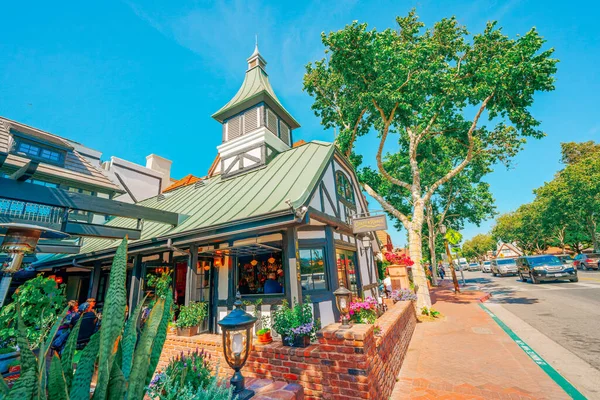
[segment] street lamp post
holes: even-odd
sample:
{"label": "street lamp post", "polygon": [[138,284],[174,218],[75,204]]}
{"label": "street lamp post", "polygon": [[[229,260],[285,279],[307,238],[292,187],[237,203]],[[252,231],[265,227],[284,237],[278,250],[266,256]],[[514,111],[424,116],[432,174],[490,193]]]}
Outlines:
{"label": "street lamp post", "polygon": [[257,319],[243,310],[242,307],[241,294],[237,292],[236,299],[233,310],[218,323],[222,330],[223,338],[223,344],[225,359],[231,368],[235,371],[229,382],[233,388],[233,398],[240,400],[246,400],[254,396],[254,391],[244,388],[245,380],[240,371],[246,362],[249,354],[252,340],[252,336],[251,331]]}
{"label": "street lamp post", "polygon": [[450,250],[448,241],[446,237],[447,230],[446,226],[442,224],[440,227],[440,231],[443,235],[444,239],[445,250],[448,258],[449,264],[449,266],[451,270],[454,287],[456,293],[460,293],[459,283],[458,282],[453,262]]}
{"label": "street lamp post", "polygon": [[349,311],[350,303],[352,292],[345,287],[343,281],[339,281],[339,288],[335,291],[333,293],[335,297],[337,306],[340,312],[341,316],[341,328],[345,329],[350,328],[349,317]]}

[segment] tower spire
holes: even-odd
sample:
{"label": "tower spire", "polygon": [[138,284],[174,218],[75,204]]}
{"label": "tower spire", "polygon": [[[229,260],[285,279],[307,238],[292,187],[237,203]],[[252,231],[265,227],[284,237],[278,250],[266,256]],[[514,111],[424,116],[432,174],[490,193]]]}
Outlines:
{"label": "tower spire", "polygon": [[251,56],[247,59],[248,63],[248,70],[249,70],[257,66],[258,66],[264,71],[267,63],[260,53],[258,47],[258,34],[255,34],[255,47],[254,51]]}

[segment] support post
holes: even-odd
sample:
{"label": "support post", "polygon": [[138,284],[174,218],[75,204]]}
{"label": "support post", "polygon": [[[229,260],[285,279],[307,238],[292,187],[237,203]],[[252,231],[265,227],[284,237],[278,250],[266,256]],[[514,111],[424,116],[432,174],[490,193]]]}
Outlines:
{"label": "support post", "polygon": [[196,271],[198,260],[198,246],[195,244],[191,244],[189,250],[189,254],[187,266],[186,279],[185,302],[186,307],[190,302],[199,300],[197,297],[197,279],[198,277]]}
{"label": "support post", "polygon": [[94,262],[93,269],[91,273],[91,281],[89,287],[88,294],[88,298],[98,298],[98,292],[101,274],[102,270],[101,265],[101,261],[98,260]]}
{"label": "support post", "polygon": [[134,263],[131,280],[129,298],[129,309],[132,313],[140,300],[140,296],[143,285],[143,275],[145,272],[142,263],[142,256],[138,254],[135,256]]}
{"label": "support post", "polygon": [[299,257],[299,253],[297,237],[297,228],[293,227],[287,229],[284,252],[287,262],[287,272],[285,275],[286,283],[288,288],[288,292],[287,296],[291,306],[295,298],[298,303],[303,303],[302,294],[300,270],[298,261]]}

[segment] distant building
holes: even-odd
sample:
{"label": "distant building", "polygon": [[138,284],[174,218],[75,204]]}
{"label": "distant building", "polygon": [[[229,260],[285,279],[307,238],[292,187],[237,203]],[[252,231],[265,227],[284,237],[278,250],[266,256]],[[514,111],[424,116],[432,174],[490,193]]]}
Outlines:
{"label": "distant building", "polygon": [[387,232],[388,231],[377,231],[376,235],[382,247],[382,251],[392,252],[394,248],[391,237]]}
{"label": "distant building", "polygon": [[496,252],[496,257],[501,258],[519,257],[519,256],[523,255],[523,251],[518,248],[515,244],[501,242],[498,246]]}

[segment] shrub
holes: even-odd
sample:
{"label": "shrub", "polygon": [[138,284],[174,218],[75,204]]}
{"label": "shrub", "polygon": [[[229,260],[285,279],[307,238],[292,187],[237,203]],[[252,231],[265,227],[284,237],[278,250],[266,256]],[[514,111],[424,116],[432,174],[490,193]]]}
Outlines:
{"label": "shrub", "polygon": [[273,312],[273,329],[279,334],[288,338],[289,342],[293,342],[296,336],[309,336],[311,340],[316,340],[316,333],[320,327],[320,321],[313,319],[312,309],[310,305],[310,298],[307,296],[303,304],[295,303],[291,309],[287,300],[283,300],[282,304],[277,310]]}
{"label": "shrub", "polygon": [[391,298],[395,301],[416,301],[417,299],[417,295],[412,290],[408,289],[402,289],[398,290],[394,290],[391,295]]}
{"label": "shrub", "polygon": [[97,371],[93,399],[113,399],[142,400],[145,394],[145,390],[156,368],[166,337],[166,333],[172,299],[171,295],[157,301],[139,337],[137,327],[143,302],[138,305],[125,324],[127,260],[127,239],[124,239],[117,249],[110,272],[108,290],[104,307],[102,328],[92,336],[88,344],[81,352],[75,373],[72,366],[81,317],[73,329],[59,358],[57,353],[53,354],[47,372],[50,347],[54,336],[67,312],[67,307],[56,317],[45,341],[41,343],[38,356],[27,348],[31,347],[26,334],[23,313],[18,302],[16,308],[18,334],[17,342],[21,351],[21,373],[11,390],[0,379],[0,398],[28,400],[33,399],[57,399],[90,400],[92,378]]}
{"label": "shrub", "polygon": [[189,306],[181,306],[179,314],[176,321],[176,326],[179,328],[187,328],[197,326],[206,318],[208,314],[208,310],[207,303],[203,302],[190,302]]}
{"label": "shrub", "polygon": [[[150,397],[157,399],[172,398],[163,396],[166,394],[170,395],[176,393],[182,395],[181,391],[185,391],[186,388],[190,388],[194,392],[208,387],[211,381],[211,370],[208,361],[211,355],[206,356],[204,350],[200,351],[197,349],[193,352],[188,351],[187,356],[183,353],[171,360],[165,371],[157,374],[152,380],[150,384],[148,393]],[[181,398],[176,396],[175,398]]]}
{"label": "shrub", "polygon": [[55,280],[43,277],[41,274],[27,281],[16,290],[12,297],[13,302],[3,307],[0,311],[0,345],[5,346],[14,346],[17,335],[17,308],[21,309],[20,313],[29,345],[32,350],[40,346],[57,317],[65,306],[64,285],[57,286]]}
{"label": "shrub", "polygon": [[148,274],[146,278],[148,287],[154,288],[156,297],[160,298],[165,299],[170,292],[171,283],[172,279],[171,276],[170,271],[171,270],[167,269],[159,276],[152,274]]}

